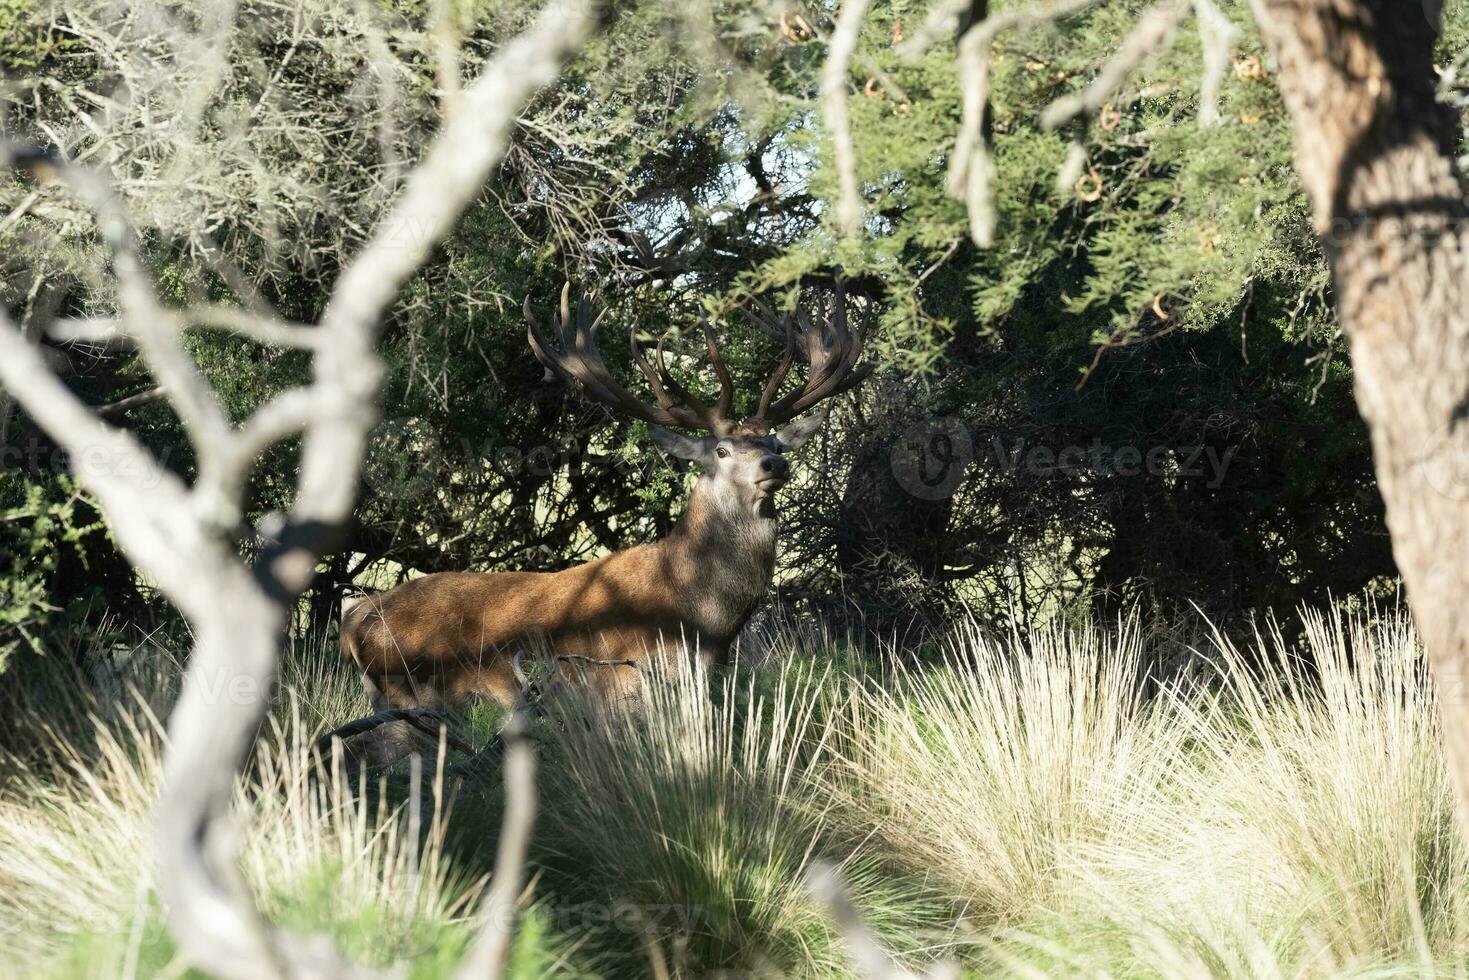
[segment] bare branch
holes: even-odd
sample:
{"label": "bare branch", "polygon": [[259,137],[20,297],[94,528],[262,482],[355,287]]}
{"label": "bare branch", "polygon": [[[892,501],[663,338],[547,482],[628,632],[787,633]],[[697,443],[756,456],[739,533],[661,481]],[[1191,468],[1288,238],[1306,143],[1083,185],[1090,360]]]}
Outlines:
{"label": "bare branch", "polygon": [[1194,0],[1194,7],[1203,49],[1203,69],[1198,116],[1200,127],[1208,127],[1220,123],[1219,99],[1223,82],[1228,72],[1234,45],[1240,32],[1213,0]]}
{"label": "bare branch", "polygon": [[156,386],[148,390],[95,408],[98,415],[103,418],[109,418],[124,414],[134,408],[161,400],[166,399],[166,391],[160,386]]}
{"label": "bare branch", "polygon": [[272,316],[255,313],[243,308],[211,304],[186,307],[179,315],[185,327],[195,326],[230,331],[265,345],[308,350],[315,349],[321,337],[315,327],[283,321]]}
{"label": "bare branch", "polygon": [[132,342],[122,321],[111,317],[87,317],[83,318],[68,318],[52,321],[45,326],[45,334],[59,343],[81,343],[109,348],[122,348],[131,346]]}
{"label": "bare branch", "polygon": [[861,233],[863,211],[856,159],[850,125],[848,98],[848,74],[869,0],[843,0],[821,75],[821,94],[824,122],[833,142],[835,163],[839,181],[839,196],[836,209],[836,224],[841,234],[850,237]]}
{"label": "bare branch", "polygon": [[240,514],[247,481],[258,457],[277,443],[299,435],[308,429],[320,404],[319,392],[313,387],[297,387],[281,393],[263,404],[222,444],[201,458],[199,475],[192,492],[194,510],[205,520],[233,524]]}
{"label": "bare branch", "polygon": [[[981,38],[986,44],[1006,30],[1015,29],[1023,30],[1068,18],[1102,2],[1102,0],[1045,0],[1030,7],[1007,11],[991,16],[981,23],[973,25],[966,34],[981,32]],[[958,26],[961,14],[968,8],[972,0],[950,0],[937,6],[914,34],[898,48],[900,53],[909,63],[915,60],[937,40],[953,33]]]}
{"label": "bare branch", "polygon": [[909,38],[898,46],[899,55],[910,64],[917,61],[927,49],[939,40],[954,33],[958,26],[961,14],[969,5],[972,0],[946,0],[933,6],[925,19]]}
{"label": "bare branch", "polygon": [[[283,321],[268,315],[257,314],[243,308],[207,304],[170,312],[179,326],[186,329],[194,326],[232,332],[269,346],[309,350],[317,346],[320,336],[313,327]],[[46,326],[46,334],[59,342],[81,342],[111,346],[131,345],[132,339],[124,321],[109,317],[88,317],[56,320]]]}
{"label": "bare branch", "polygon": [[[990,90],[991,45],[1000,32],[1012,29],[1028,29],[1074,16],[1098,4],[1101,0],[1056,0],[991,16],[967,30],[960,41],[958,60],[963,97],[961,126],[950,165],[948,193],[966,204],[973,242],[983,248],[993,244],[998,217],[993,188],[995,173],[993,150],[986,128]],[[1210,125],[1218,121],[1218,93],[1236,31],[1211,0],[1163,0],[1150,8],[1091,84],[1082,91],[1055,100],[1040,116],[1043,127],[1055,129],[1085,118],[1100,110],[1145,59],[1171,42],[1175,29],[1191,9],[1197,10],[1206,51],[1206,74],[1201,91],[1200,124]],[[909,57],[916,57],[932,41],[935,31],[957,23],[967,5],[956,2],[937,6],[922,30],[904,48]],[[1069,190],[1085,162],[1085,148],[1074,141],[1057,182],[1063,193]]]}
{"label": "bare branch", "polygon": [[174,314],[160,304],[141,256],[137,234],[122,204],[105,181],[95,172],[44,155],[17,157],[14,149],[0,155],[0,163],[8,154],[42,180],[59,179],[95,214],[98,232],[112,254],[125,332],[136,341],[155,378],[167,391],[191,440],[202,453],[210,446],[220,444],[228,435],[229,423],[206,378],[179,342],[179,325]]}
{"label": "bare branch", "polygon": [[1143,61],[1169,44],[1177,27],[1189,10],[1188,0],[1164,0],[1147,11],[1113,57],[1103,67],[1094,81],[1083,91],[1058,98],[1042,112],[1040,121],[1045,128],[1056,129],[1079,118],[1088,117],[1099,111]]}
{"label": "bare branch", "polygon": [[[55,376],[36,347],[24,338],[18,327],[0,309],[0,380],[7,390],[55,440],[73,452],[99,449],[117,456],[140,456],[145,468],[134,473],[130,467],[126,473],[107,473],[96,488],[99,493],[121,487],[135,493],[143,492],[153,480],[168,476],[131,435],[107,427]],[[176,482],[177,489],[182,493],[182,484]]]}
{"label": "bare branch", "polygon": [[369,54],[369,67],[377,79],[377,100],[378,118],[376,129],[379,156],[382,166],[382,180],[379,190],[386,196],[396,190],[402,178],[403,162],[399,153],[396,114],[399,101],[399,88],[396,76],[399,66],[377,21],[379,11],[374,4],[359,0],[354,5],[362,23],[363,32]]}
{"label": "bare branch", "polygon": [[[456,972],[457,980],[495,980],[501,975],[510,948],[516,914],[516,905],[523,879],[523,871],[536,812],[535,757],[527,733],[527,713],[518,705],[499,738],[504,747],[505,813],[502,822],[493,876],[482,914],[483,923],[474,944]],[[523,690],[520,705],[526,703]]]}
{"label": "bare branch", "polygon": [[815,861],[807,871],[808,886],[812,894],[831,914],[844,940],[855,973],[866,980],[945,980],[959,976],[958,965],[951,961],[936,963],[924,974],[917,974],[903,967],[891,958],[876,936],[866,924],[847,891],[839,871],[831,862]]}
{"label": "bare branch", "polygon": [[375,421],[374,401],[382,369],[374,348],[381,313],[480,189],[504,153],[517,112],[531,95],[554,80],[564,59],[592,32],[597,17],[594,0],[556,0],[544,11],[530,31],[505,46],[463,95],[463,111],[450,121],[408,179],[403,194],[338,281],[319,327],[329,334],[315,363],[315,381],[332,393],[333,406],[308,433],[303,450],[300,496],[292,513],[296,522],[335,526],[350,516],[367,435]]}
{"label": "bare branch", "polygon": [[[169,912],[169,926],[193,963],[226,976],[260,976],[270,962],[299,956],[296,945],[265,929],[233,883],[233,846],[224,830],[237,766],[250,745],[262,712],[288,610],[352,510],[382,370],[374,348],[382,313],[475,196],[503,156],[516,115],[533,94],[556,78],[564,61],[596,26],[596,4],[590,0],[555,0],[526,33],[504,45],[463,95],[463,111],[452,117],[405,180],[401,196],[336,283],[321,322],[309,394],[287,392],[239,435],[240,444],[271,440],[291,430],[307,410],[299,493],[290,514],[246,581],[233,583],[247,599],[259,597],[259,609],[233,596],[199,635],[185,690],[170,722],[163,797],[155,839],[161,892]],[[262,695],[225,711],[209,696],[208,678],[243,675]],[[232,620],[243,607],[248,625]]]}
{"label": "bare branch", "polygon": [[[121,303],[119,322],[73,322],[64,332],[133,340],[173,404],[199,457],[200,477],[191,493],[128,434],[105,425],[48,370],[41,350],[0,315],[0,380],[25,410],[74,456],[80,480],[95,494],[124,551],[139,569],[153,577],[190,620],[196,641],[182,693],[172,714],[154,836],[158,889],[183,958],[209,973],[230,978],[370,975],[349,967],[324,938],[289,936],[261,920],[235,868],[238,838],[231,813],[238,771],[256,737],[290,611],[338,529],[350,516],[382,371],[374,347],[382,314],[502,159],[516,115],[596,26],[596,0],[553,0],[526,34],[504,45],[464,94],[463,111],[448,122],[404,184],[401,197],[336,283],[320,326],[311,330],[227,308],[174,311],[161,305],[143,263],[138,238],[114,194],[101,178],[44,152],[0,143],[0,166],[19,166],[43,180],[61,180],[96,213],[98,230],[112,254]],[[235,430],[180,338],[190,321],[229,330],[266,342],[314,349],[312,384],[281,393]],[[240,497],[255,457],[267,447],[298,432],[306,434],[299,492],[294,507],[252,568],[241,561],[235,546]],[[223,42],[234,8],[223,2],[208,11],[214,46]],[[511,849],[502,880],[519,880]],[[203,113],[211,86],[193,107]],[[488,944],[489,962],[504,958]]]}
{"label": "bare branch", "polygon": [[1079,140],[1073,140],[1069,146],[1067,156],[1058,172],[1056,188],[1058,194],[1064,196],[1072,194],[1077,184],[1083,176],[1088,158],[1085,145]]}
{"label": "bare branch", "polygon": [[[340,963],[327,943],[273,933],[253,913],[232,862],[236,838],[229,812],[235,772],[258,729],[288,607],[257,588],[229,542],[197,517],[182,482],[127,433],[106,426],[48,369],[40,352],[0,313],[0,380],[36,422],[72,454],[77,477],[95,494],[121,547],[137,567],[153,577],[195,626],[196,643],[182,695],[170,722],[169,758],[189,753],[209,756],[216,769],[210,773],[180,772],[166,762],[166,791],[159,809],[155,839],[196,856],[193,861],[161,862],[160,889],[170,909],[176,935],[193,960],[221,976],[247,978],[326,974],[366,977]],[[256,698],[221,699],[221,691],[243,684]],[[181,751],[179,739],[197,740],[198,745]]]}
{"label": "bare branch", "polygon": [[677,16],[686,36],[689,49],[708,65],[717,66],[719,71],[730,73],[733,81],[733,92],[736,97],[746,97],[767,92],[770,86],[766,76],[754,70],[733,52],[721,39],[716,26],[714,6],[711,0],[686,0],[671,6],[670,12]]}
{"label": "bare branch", "polygon": [[[991,89],[990,72],[993,41],[1001,32],[1012,29],[1027,29],[1075,15],[1100,2],[1096,0],[1067,0],[1059,3],[1012,10],[991,16],[969,28],[959,40],[958,61],[962,94],[961,126],[951,160],[947,190],[950,196],[965,203],[973,242],[981,248],[993,245],[998,218],[993,183],[996,171],[992,144],[987,125]],[[969,5],[956,3],[938,8],[923,29],[909,43],[911,51],[920,52],[927,43],[925,32],[938,24],[957,25],[960,13]]]}
{"label": "bare branch", "polygon": [[993,245],[998,216],[993,185],[995,170],[992,141],[987,131],[986,118],[989,112],[990,92],[991,38],[978,29],[972,29],[960,40],[958,60],[962,98],[961,126],[951,160],[947,189],[950,196],[965,203],[973,242],[983,249]]}
{"label": "bare branch", "polygon": [[405,722],[429,737],[442,740],[445,747],[472,754],[473,749],[462,736],[453,731],[445,714],[435,709],[413,708],[397,708],[379,711],[372,715],[356,719],[324,733],[313,744],[313,753],[320,762],[330,758],[334,743],[372,732],[384,725],[396,722]]}
{"label": "bare branch", "polygon": [[459,110],[459,101],[462,88],[461,71],[461,47],[460,32],[455,0],[433,0],[432,6],[434,55],[442,118],[450,121]]}

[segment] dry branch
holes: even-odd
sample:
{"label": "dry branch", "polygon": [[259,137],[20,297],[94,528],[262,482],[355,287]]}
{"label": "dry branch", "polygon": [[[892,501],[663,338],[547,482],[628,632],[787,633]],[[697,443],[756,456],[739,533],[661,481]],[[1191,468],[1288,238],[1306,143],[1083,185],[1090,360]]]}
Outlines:
{"label": "dry branch", "polygon": [[870,0],[843,0],[821,75],[821,97],[824,122],[833,142],[834,160],[839,182],[839,195],[836,210],[836,224],[841,234],[848,237],[860,234],[863,216],[861,192],[850,122],[848,99],[848,79],[851,62]]}
{"label": "dry branch", "polygon": [[960,40],[958,62],[962,99],[961,127],[952,157],[947,189],[951,196],[966,204],[973,243],[984,249],[993,245],[998,216],[993,185],[995,171],[993,147],[984,122],[989,111],[991,54],[990,39],[977,30],[971,30]]}
{"label": "dry branch", "polygon": [[[1023,30],[1068,18],[1099,4],[1104,0],[1056,0],[996,14],[972,26],[966,35],[978,31],[985,41],[991,41],[1001,33],[1013,29]],[[910,39],[899,46],[900,54],[908,61],[914,61],[938,39],[953,32],[958,25],[961,13],[969,7],[973,0],[951,0],[951,2],[936,7],[921,27]]]}
{"label": "dry branch", "polygon": [[[78,463],[78,477],[95,495],[125,553],[189,617],[196,641],[180,698],[171,719],[155,833],[158,888],[184,958],[218,976],[243,978],[365,975],[346,964],[324,938],[282,934],[259,918],[235,868],[238,835],[230,812],[237,775],[264,714],[289,611],[352,509],[367,436],[374,423],[381,367],[374,349],[380,317],[503,158],[517,114],[595,27],[597,4],[591,0],[554,0],[525,34],[503,46],[463,95],[463,112],[452,118],[405,180],[401,196],[336,282],[320,325],[309,329],[220,308],[195,311],[194,323],[230,329],[263,342],[314,348],[312,383],[281,393],[238,428],[231,425],[208,383],[179,340],[190,315],[161,305],[140,255],[139,238],[120,203],[101,177],[42,152],[0,144],[0,164],[64,182],[93,213],[117,278],[120,318],[105,329],[135,344],[184,425],[199,459],[200,479],[190,489],[127,433],[105,425],[50,370],[40,349],[0,312],[0,383]],[[243,486],[260,451],[297,434],[305,435],[299,495],[251,567],[236,552]],[[216,44],[227,32],[233,8],[223,4],[207,12]]]}
{"label": "dry branch", "polygon": [[473,752],[472,747],[459,735],[454,732],[444,714],[436,709],[402,708],[383,710],[372,715],[353,720],[322,735],[313,744],[313,753],[319,761],[330,760],[334,744],[371,732],[384,725],[399,721],[406,722],[419,732],[437,740],[441,739],[444,746],[465,752]]}
{"label": "dry branch", "polygon": [[950,980],[960,975],[957,964],[949,960],[934,964],[923,974],[914,973],[893,960],[861,915],[851,898],[838,868],[827,861],[816,861],[807,872],[808,886],[814,898],[824,906],[835,922],[841,934],[855,973],[865,980]]}
{"label": "dry branch", "polygon": [[[998,218],[993,185],[995,174],[994,154],[984,125],[990,98],[991,45],[999,34],[1008,30],[1026,30],[1072,17],[1100,4],[1103,0],[1058,0],[996,14],[970,27],[959,40],[958,62],[962,95],[962,119],[950,165],[947,193],[966,204],[972,239],[980,248],[993,245]],[[1212,0],[1164,0],[1150,8],[1088,87],[1055,100],[1040,115],[1042,126],[1053,129],[1085,121],[1102,108],[1146,58],[1169,45],[1179,24],[1192,9],[1198,16],[1205,49],[1205,71],[1200,93],[1199,124],[1206,126],[1219,122],[1218,97],[1237,31]],[[902,47],[909,60],[921,54],[941,30],[956,24],[966,4],[955,2],[938,6],[920,31]],[[1062,193],[1068,192],[1079,176],[1085,160],[1085,148],[1075,140],[1057,181]]]}
{"label": "dry branch", "polygon": [[143,392],[97,407],[96,412],[103,418],[115,418],[137,407],[163,400],[167,397],[165,389],[160,386],[156,386]]}
{"label": "dry branch", "polygon": [[502,973],[513,935],[517,901],[521,890],[523,871],[536,811],[535,758],[526,730],[529,722],[524,712],[516,710],[497,741],[504,746],[504,774],[506,802],[491,885],[482,910],[482,924],[476,940],[455,974],[457,980],[496,980]]}
{"label": "dry branch", "polygon": [[1223,82],[1229,70],[1234,44],[1239,34],[1238,30],[1213,0],[1194,0],[1194,7],[1203,49],[1203,70],[1198,115],[1200,127],[1214,126],[1220,122],[1219,99]]}
{"label": "dry branch", "polygon": [[[993,244],[998,217],[993,186],[995,171],[993,151],[984,120],[989,110],[991,50],[994,39],[1005,30],[1029,28],[1075,15],[1102,0],[1067,0],[1061,3],[1035,6],[993,15],[970,27],[959,40],[958,63],[962,96],[961,124],[951,160],[947,190],[950,195],[966,204],[972,239],[978,247],[988,247]],[[957,24],[959,13],[965,5],[937,8],[933,24]],[[922,51],[927,42],[929,26],[907,44],[904,51],[911,57]]]}
{"label": "dry branch", "polygon": [[1167,0],[1148,10],[1123,42],[1117,53],[1103,67],[1094,81],[1082,91],[1056,99],[1043,111],[1040,121],[1048,129],[1060,128],[1078,119],[1092,116],[1104,106],[1137,67],[1150,56],[1168,45],[1178,25],[1190,9],[1186,0]]}
{"label": "dry branch", "polygon": [[[195,326],[231,332],[269,346],[310,350],[316,347],[320,335],[310,326],[285,322],[273,316],[258,314],[242,308],[213,305],[187,307],[176,314],[176,324],[180,329]],[[56,320],[46,326],[46,335],[60,342],[80,342],[110,346],[131,345],[133,339],[124,320],[107,317],[88,317]]]}

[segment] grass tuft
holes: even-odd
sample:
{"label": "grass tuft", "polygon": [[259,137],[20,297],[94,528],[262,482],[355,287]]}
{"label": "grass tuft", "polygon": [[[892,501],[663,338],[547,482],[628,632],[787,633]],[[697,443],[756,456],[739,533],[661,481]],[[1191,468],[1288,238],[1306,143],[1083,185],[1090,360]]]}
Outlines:
{"label": "grass tuft", "polygon": [[[805,871],[817,857],[839,861],[857,903],[884,943],[911,965],[955,957],[979,975],[1225,977],[1458,974],[1469,960],[1469,851],[1454,813],[1423,654],[1403,614],[1321,612],[1242,644],[1214,635],[1186,675],[1154,676],[1162,632],[1128,624],[1113,632],[1051,630],[999,639],[962,625],[926,663],[899,649],[867,659],[840,635],[785,622],[769,632],[760,655],[721,673],[698,666],[654,672],[638,698],[610,709],[564,696],[539,726],[541,810],[512,976],[692,976],[731,970],[815,978],[849,975],[843,947],[805,887]],[[148,876],[148,814],[158,786],[162,740],[158,719],[177,688],[179,665],[150,647],[109,668],[60,673],[8,697],[13,727],[0,755],[0,910],[13,969],[26,976],[147,976],[179,971]],[[498,787],[450,801],[429,760],[415,792],[400,765],[391,780],[355,793],[344,777],[313,781],[308,748],[319,731],[367,709],[355,679],[319,653],[293,660],[238,795],[248,823],[241,870],[268,915],[288,928],[326,932],[361,963],[403,966],[413,978],[446,977],[464,949],[498,836]],[[465,723],[483,736],[499,714],[481,707]]]}

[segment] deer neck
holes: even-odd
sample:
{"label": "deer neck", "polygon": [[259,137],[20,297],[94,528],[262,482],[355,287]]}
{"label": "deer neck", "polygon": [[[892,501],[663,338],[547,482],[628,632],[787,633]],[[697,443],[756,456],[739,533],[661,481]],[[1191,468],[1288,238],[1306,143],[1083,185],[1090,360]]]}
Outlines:
{"label": "deer neck", "polygon": [[717,643],[727,643],[736,636],[768,588],[773,574],[778,526],[772,502],[756,510],[747,503],[722,493],[713,480],[703,476],[696,484],[688,505],[672,533],[658,544],[667,557],[681,611],[704,636]]}

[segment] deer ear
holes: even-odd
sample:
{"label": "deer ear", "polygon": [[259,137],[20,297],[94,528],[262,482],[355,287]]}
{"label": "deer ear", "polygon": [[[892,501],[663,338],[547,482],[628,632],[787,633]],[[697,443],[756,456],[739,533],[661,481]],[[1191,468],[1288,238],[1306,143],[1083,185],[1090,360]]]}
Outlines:
{"label": "deer ear", "polygon": [[827,407],[823,407],[779,429],[776,434],[776,439],[784,451],[793,451],[798,449],[821,428],[827,417]]}
{"label": "deer ear", "polygon": [[713,439],[690,437],[650,423],[649,430],[655,442],[664,452],[681,459],[697,462],[702,461],[710,450]]}

